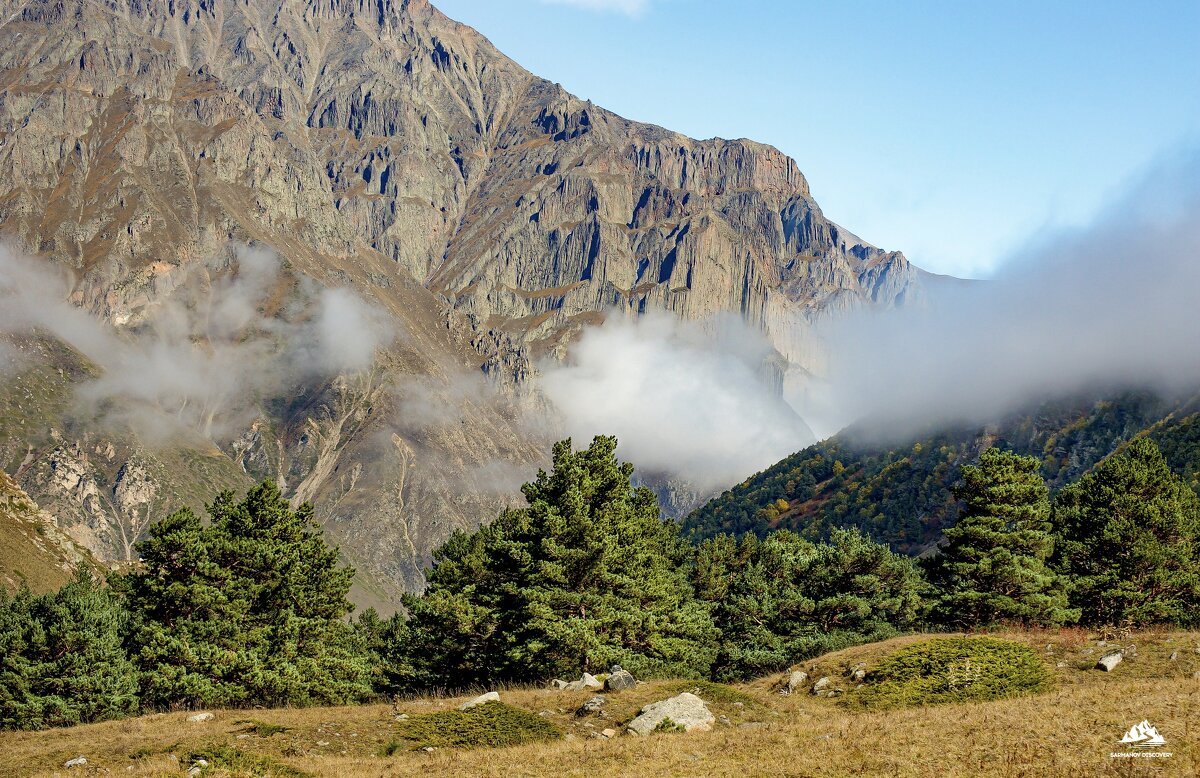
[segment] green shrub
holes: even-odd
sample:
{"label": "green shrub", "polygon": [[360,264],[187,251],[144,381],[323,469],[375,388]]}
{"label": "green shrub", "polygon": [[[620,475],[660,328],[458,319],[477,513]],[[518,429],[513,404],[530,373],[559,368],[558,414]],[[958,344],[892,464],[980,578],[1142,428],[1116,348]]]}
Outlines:
{"label": "green shrub", "polygon": [[[497,702],[489,702],[464,711],[444,711],[412,717],[400,723],[398,737],[413,749],[428,747],[499,747],[559,739],[563,735],[556,727],[535,714]],[[401,744],[393,742],[385,748],[392,753],[400,749]]]}
{"label": "green shrub", "polygon": [[681,732],[685,731],[685,727],[675,722],[671,718],[667,717],[658,722],[653,731],[657,733],[668,733]]}
{"label": "green shrub", "polygon": [[868,673],[865,686],[844,698],[844,704],[863,708],[889,708],[959,702],[980,702],[1042,692],[1050,689],[1052,674],[1035,650],[1019,642],[983,637],[951,637],[927,640],[896,651]]}
{"label": "green shrub", "polygon": [[262,738],[268,738],[276,734],[288,731],[290,728],[282,725],[274,724],[251,719],[238,720],[234,723],[248,725],[241,732],[254,734]]}
{"label": "green shrub", "polygon": [[201,770],[200,775],[213,774],[213,771],[254,778],[310,778],[310,774],[266,757],[247,753],[228,745],[216,744],[190,752],[186,757],[187,764],[193,764],[202,759],[209,763]]}

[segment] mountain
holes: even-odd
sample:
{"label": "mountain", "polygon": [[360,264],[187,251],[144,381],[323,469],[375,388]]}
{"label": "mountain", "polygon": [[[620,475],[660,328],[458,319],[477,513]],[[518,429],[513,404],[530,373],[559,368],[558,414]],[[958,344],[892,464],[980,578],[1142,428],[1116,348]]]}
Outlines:
{"label": "mountain", "polygon": [[1132,438],[1148,436],[1159,445],[1172,469],[1200,492],[1200,396],[1173,399],[1140,392],[1103,398],[1049,402],[985,426],[957,425],[900,442],[881,442],[869,435],[869,425],[861,424],[785,459],[718,496],[683,519],[685,528],[697,539],[723,532],[764,534],[775,528],[788,528],[810,537],[825,537],[833,527],[857,527],[879,541],[912,555],[930,550],[940,540],[941,530],[957,519],[958,505],[951,492],[963,465],[976,462],[981,451],[994,445],[1042,460],[1041,472],[1053,491],[1076,479]]}
{"label": "mountain", "polygon": [[[357,597],[386,607],[402,589],[419,587],[428,554],[456,528],[476,526],[516,497],[515,485],[544,461],[551,432],[528,418],[546,415],[529,380],[541,358],[562,358],[571,339],[613,309],[632,315],[660,308],[692,320],[728,310],[754,324],[799,371],[820,369],[809,322],[859,305],[896,306],[919,298],[925,276],[900,254],[872,247],[824,217],[795,163],[776,149],[746,140],[697,140],[617,116],[523,70],[476,32],[417,0],[1,0],[0,46],[0,233],[68,277],[70,303],[129,343],[161,330],[164,310],[195,311],[191,299],[246,275],[243,246],[269,250],[280,258],[279,276],[256,304],[263,315],[286,318],[311,288],[346,288],[380,312],[397,335],[368,369],[315,376],[246,394],[245,409],[214,432],[211,419],[167,441],[79,410],[78,390],[106,373],[102,359],[61,333],[9,333],[0,444],[3,466],[81,542],[106,559],[125,559],[150,521],[183,504],[197,506],[219,491],[274,476],[294,498],[312,500],[328,533],[361,572]],[[184,341],[213,352],[209,330],[195,330]]]}
{"label": "mountain", "polygon": [[58,527],[54,519],[40,509],[6,473],[0,472],[0,587],[12,594],[24,584],[37,594],[57,589],[69,581],[78,565],[97,573],[103,567],[86,548],[77,543]]}

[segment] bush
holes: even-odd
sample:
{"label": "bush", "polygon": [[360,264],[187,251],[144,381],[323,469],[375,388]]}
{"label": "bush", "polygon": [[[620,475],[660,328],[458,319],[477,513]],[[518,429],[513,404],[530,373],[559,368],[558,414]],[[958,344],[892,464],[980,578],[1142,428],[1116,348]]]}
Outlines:
{"label": "bush", "polygon": [[[444,711],[412,717],[400,722],[399,738],[411,749],[430,747],[501,747],[554,740],[562,737],[562,733],[554,726],[535,714],[498,702],[490,702],[462,711]],[[384,753],[393,753],[401,748],[401,743],[388,743]]]}
{"label": "bush", "polygon": [[73,725],[124,717],[133,713],[137,704],[137,678],[120,642],[125,616],[119,601],[81,566],[74,579],[57,592],[36,596],[25,588],[10,598],[0,589],[0,729],[38,729]]}
{"label": "bush", "polygon": [[189,764],[193,764],[202,759],[209,764],[200,771],[198,775],[226,774],[256,776],[271,776],[281,778],[310,778],[311,774],[286,765],[264,756],[248,753],[226,744],[214,744],[188,753],[185,760]]}
{"label": "bush", "polygon": [[1019,642],[983,637],[953,637],[932,639],[902,649],[887,657],[867,675],[866,686],[845,698],[845,703],[854,707],[875,708],[891,708],[961,702],[978,702],[1008,698],[1047,691],[1051,685],[1052,674],[1035,650]]}
{"label": "bush", "polygon": [[922,610],[922,597],[925,587],[911,559],[900,557],[855,530],[837,530],[828,544],[814,544],[789,531],[775,531],[761,541],[751,534],[737,540],[724,534],[705,542],[697,549],[692,579],[698,598],[710,604],[720,636],[711,675],[717,681],[743,680],[784,668],[800,660],[841,648],[891,637],[914,623]]}

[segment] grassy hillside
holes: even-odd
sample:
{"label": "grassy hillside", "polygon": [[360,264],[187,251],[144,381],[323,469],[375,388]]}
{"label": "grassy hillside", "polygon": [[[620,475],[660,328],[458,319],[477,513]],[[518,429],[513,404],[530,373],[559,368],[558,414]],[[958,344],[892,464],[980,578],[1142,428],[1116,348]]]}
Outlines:
{"label": "grassy hillside", "polygon": [[[505,721],[521,720],[523,710],[554,727],[564,736],[502,748],[424,748],[432,713],[452,710],[464,698],[426,698],[373,706],[287,710],[217,711],[210,722],[187,722],[185,713],[171,713],[63,730],[0,734],[0,776],[61,774],[64,761],[84,754],[89,766],[77,774],[183,775],[198,752],[214,758],[202,775],[438,776],[589,776],[926,775],[930,776],[1195,775],[1200,769],[1200,691],[1192,674],[1200,670],[1200,633],[1145,633],[1113,637],[1068,630],[997,635],[1033,647],[1052,676],[1049,692],[990,702],[863,711],[852,704],[851,695],[826,699],[801,691],[785,697],[775,692],[778,675],[735,687],[684,681],[655,681],[607,698],[605,719],[573,713],[592,693],[526,689],[501,690],[502,700],[513,709]],[[712,731],[604,738],[595,734],[607,727],[618,729],[644,704],[684,691],[697,692],[721,720]],[[929,638],[908,636],[830,654],[802,665],[812,678],[826,675],[847,686],[847,673],[860,665],[869,671],[899,650]],[[1111,759],[1123,733],[1142,720],[1149,720],[1167,740],[1168,759]],[[1111,674],[1091,669],[1099,655],[1117,644],[1137,647]]]}
{"label": "grassy hillside", "polygon": [[85,548],[77,544],[54,524],[50,517],[40,510],[7,474],[0,470],[0,586],[11,592],[25,584],[37,594],[58,589],[69,580],[76,565],[81,562],[99,571],[100,565]]}
{"label": "grassy hillside", "polygon": [[1103,401],[1048,404],[990,427],[952,430],[889,447],[862,441],[853,430],[798,452],[713,499],[684,520],[685,530],[698,540],[722,532],[764,534],[775,528],[789,528],[814,539],[826,536],[832,527],[857,527],[896,550],[916,554],[937,543],[942,529],[954,520],[958,509],[949,491],[958,479],[961,466],[973,462],[984,448],[996,445],[1042,459],[1042,474],[1054,490],[1075,479],[1134,436],[1147,435],[1158,441],[1172,468],[1196,487],[1200,482],[1200,397],[1174,402],[1146,395],[1129,394]]}

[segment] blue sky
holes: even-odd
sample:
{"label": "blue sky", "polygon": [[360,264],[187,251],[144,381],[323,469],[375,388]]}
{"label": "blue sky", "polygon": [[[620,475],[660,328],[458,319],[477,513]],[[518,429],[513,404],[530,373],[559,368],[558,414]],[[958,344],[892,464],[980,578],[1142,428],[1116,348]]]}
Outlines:
{"label": "blue sky", "polygon": [[1054,228],[1083,224],[1155,159],[1200,140],[1200,2],[936,2],[732,0],[432,0],[444,13],[476,28],[528,69],[629,118],[655,123],[698,137],[747,137],[777,146],[798,161],[826,215],[880,247],[903,250],[915,263],[936,272],[986,278],[1010,254]]}

